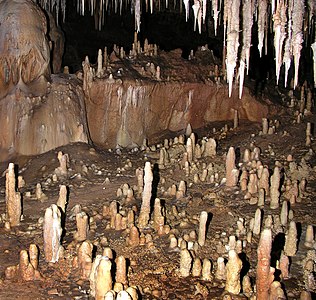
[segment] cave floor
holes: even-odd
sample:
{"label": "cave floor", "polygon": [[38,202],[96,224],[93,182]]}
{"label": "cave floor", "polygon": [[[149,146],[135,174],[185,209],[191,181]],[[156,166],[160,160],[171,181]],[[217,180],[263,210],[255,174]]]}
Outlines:
{"label": "cave floor", "polygon": [[[123,149],[120,154],[84,144],[72,144],[32,157],[20,157],[13,160],[19,167],[19,174],[25,179],[26,185],[20,190],[23,194],[23,219],[21,225],[7,232],[2,224],[0,230],[0,299],[89,299],[89,281],[80,279],[77,270],[72,265],[72,260],[76,253],[76,243],[73,236],[76,230],[76,222],[70,210],[78,203],[91,218],[90,223],[89,239],[95,245],[97,254],[102,253],[102,247],[109,246],[114,252],[115,256],[123,255],[128,261],[128,276],[129,286],[137,285],[141,293],[141,299],[222,299],[225,283],[217,280],[206,281],[190,276],[182,279],[178,274],[180,255],[180,249],[170,251],[168,235],[158,236],[150,227],[146,232],[152,234],[153,242],[149,248],[146,244],[132,248],[126,245],[126,232],[122,230],[107,229],[110,220],[102,216],[102,207],[114,200],[118,201],[123,210],[136,205],[139,212],[141,197],[135,193],[135,200],[129,201],[117,195],[117,189],[126,183],[131,187],[138,184],[135,175],[136,167],[143,167],[147,158],[153,165],[158,162],[160,152],[146,151],[129,152]],[[216,158],[199,158],[197,164],[212,163],[216,166],[220,178],[225,177],[225,154],[231,145],[241,153],[253,143],[261,149],[260,160],[272,169],[276,160],[286,165],[287,154],[292,154],[294,160],[299,163],[303,156],[310,166],[310,171],[305,195],[301,202],[292,206],[299,233],[299,249],[296,256],[291,259],[290,278],[283,281],[288,299],[297,299],[304,288],[301,262],[307,251],[304,245],[305,232],[307,224],[315,225],[316,215],[315,188],[315,155],[309,153],[309,149],[315,150],[315,144],[313,140],[310,148],[305,145],[305,134],[306,122],[315,123],[315,116],[311,115],[304,118],[301,124],[293,124],[295,110],[288,110],[287,114],[276,118],[281,122],[274,135],[258,135],[262,124],[241,121],[237,128],[224,133],[221,129],[225,123],[213,123],[206,129],[194,131],[198,137],[211,136],[217,140],[218,148]],[[247,222],[253,217],[258,206],[250,204],[239,187],[229,189],[223,184],[216,184],[207,182],[193,183],[193,176],[186,177],[184,170],[179,169],[179,164],[172,164],[163,169],[159,169],[154,175],[158,178],[157,195],[161,200],[167,212],[175,205],[180,217],[166,220],[174,234],[179,237],[194,230],[198,232],[198,216],[202,210],[207,211],[211,217],[205,246],[199,248],[196,255],[202,259],[207,258],[213,262],[213,270],[219,254],[217,250],[218,241],[223,238],[223,231],[228,236],[236,233],[236,221],[241,217]],[[37,220],[44,215],[45,209],[57,201],[60,183],[69,186],[69,198],[66,211],[65,230],[62,244],[65,249],[64,257],[54,264],[45,263],[43,252],[42,224]],[[5,279],[4,272],[6,267],[19,264],[19,251],[28,248],[31,243],[37,244],[40,250],[39,270],[44,279],[40,281],[23,282]],[[243,261],[243,274],[248,271],[250,278],[255,281],[258,236],[254,236],[252,243],[247,245],[240,256]],[[47,179],[52,178],[55,169],[59,166],[57,156],[58,150],[68,154],[70,159],[69,176],[56,182]],[[178,185],[181,179],[187,182],[187,194],[179,200],[161,193],[162,185],[166,190],[173,184]],[[5,183],[3,175],[1,180],[0,213],[5,213]],[[42,183],[42,188],[47,198],[40,201],[33,197],[37,182]],[[280,214],[280,209],[271,210],[267,202],[263,208],[264,216]],[[280,245],[274,245],[275,257],[280,253]],[[1,172],[5,171],[8,163],[1,163]],[[82,173],[82,165],[88,166],[88,173]],[[241,293],[232,299],[247,299]],[[207,293],[200,292],[203,287],[207,288]],[[31,197],[26,197],[25,192],[31,192]],[[237,154],[237,162],[243,160]],[[212,128],[218,129],[213,134]],[[105,182],[108,177],[111,183]],[[176,136],[170,133],[169,137]]]}

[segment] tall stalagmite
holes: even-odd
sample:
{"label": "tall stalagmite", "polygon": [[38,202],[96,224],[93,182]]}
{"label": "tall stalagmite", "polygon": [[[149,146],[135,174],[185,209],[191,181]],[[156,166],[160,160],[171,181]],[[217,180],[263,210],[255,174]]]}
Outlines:
{"label": "tall stalagmite", "polygon": [[142,203],[139,217],[138,224],[140,228],[143,228],[147,226],[150,218],[150,203],[152,195],[152,191],[153,173],[152,171],[150,162],[146,162],[145,164],[144,173],[144,187],[142,197]]}
{"label": "tall stalagmite", "polygon": [[269,299],[269,292],[270,286],[273,281],[274,277],[271,273],[270,266],[271,255],[272,243],[272,234],[271,229],[264,229],[261,234],[257,252],[258,256],[257,269],[256,285],[257,289],[257,300],[265,300]]}

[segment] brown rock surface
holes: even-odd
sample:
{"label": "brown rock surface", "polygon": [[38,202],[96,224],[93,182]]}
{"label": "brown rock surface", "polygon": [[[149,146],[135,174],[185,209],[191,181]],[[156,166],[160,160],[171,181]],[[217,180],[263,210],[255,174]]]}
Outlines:
{"label": "brown rock surface", "polygon": [[[148,66],[148,57],[138,57],[137,62],[125,59],[120,62],[112,61],[111,70],[118,69],[123,70],[119,79],[97,78],[90,83],[87,92],[87,113],[90,131],[92,139],[97,144],[108,147],[119,145],[126,147],[141,143],[145,137],[149,139],[166,131],[176,132],[185,129],[189,122],[193,128],[200,128],[213,121],[234,120],[234,110],[238,110],[239,118],[254,121],[261,121],[261,117],[266,117],[271,110],[267,103],[258,101],[251,94],[249,90],[245,87],[242,100],[238,99],[237,90],[233,92],[232,98],[228,98],[228,89],[226,85],[214,82],[209,76],[209,70],[214,68],[214,63],[206,63],[203,57],[193,62],[182,59],[177,51],[162,53],[154,59],[155,65],[161,65],[162,80],[155,80],[150,71],[146,70],[146,61]],[[210,56],[210,51],[204,51],[203,56]],[[143,63],[143,71],[138,70]]]}
{"label": "brown rock surface", "polygon": [[0,101],[0,150],[1,158],[4,159],[10,155],[17,154],[29,155],[43,153],[59,146],[79,141],[83,142],[87,142],[87,129],[84,105],[84,98],[81,87],[77,80],[70,80],[65,77],[59,77],[53,74],[52,81],[49,87],[47,95],[42,97],[34,97],[9,95]]}
{"label": "brown rock surface", "polygon": [[41,9],[32,0],[16,1],[17,0],[9,1],[5,0],[0,2],[0,73],[0,99],[16,90],[29,91],[36,94],[43,94],[46,89],[46,81],[49,77],[50,73],[49,63],[50,59],[50,51],[48,41],[46,36],[47,30],[47,24],[45,16]]}

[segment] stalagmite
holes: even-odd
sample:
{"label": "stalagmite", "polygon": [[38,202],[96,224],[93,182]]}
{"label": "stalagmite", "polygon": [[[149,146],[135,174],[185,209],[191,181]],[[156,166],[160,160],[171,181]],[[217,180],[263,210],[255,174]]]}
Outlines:
{"label": "stalagmite", "polygon": [[270,298],[268,299],[273,299],[284,300],[288,299],[285,296],[284,292],[279,281],[275,281],[271,284],[270,289]]}
{"label": "stalagmite", "polygon": [[280,184],[280,172],[278,167],[276,167],[275,166],[273,176],[272,174],[270,182],[271,180],[270,194],[271,198],[270,203],[270,207],[271,209],[275,209],[279,207],[279,200],[280,194],[279,190]]}
{"label": "stalagmite", "polygon": [[57,201],[57,205],[63,212],[64,214],[66,211],[66,207],[68,194],[67,187],[65,185],[61,185],[60,188],[59,193],[59,197]]}
{"label": "stalagmite", "polygon": [[16,192],[16,181],[15,176],[14,165],[13,163],[9,163],[8,169],[6,175],[6,190],[5,194],[6,204],[6,209],[7,221],[9,222],[10,226],[17,226],[21,223],[20,222],[22,211],[22,209],[21,196],[19,192]]}
{"label": "stalagmite", "polygon": [[152,171],[150,162],[146,162],[145,164],[144,173],[144,188],[142,196],[142,203],[138,223],[139,221],[139,228],[143,228],[147,226],[150,218],[150,202],[152,195],[152,189],[153,173]]}
{"label": "stalagmite", "polygon": [[100,259],[95,271],[94,280],[95,278],[95,299],[98,300],[104,299],[105,294],[112,289],[112,279],[111,270],[112,264],[109,258],[107,257],[102,256]]}
{"label": "stalagmite", "polygon": [[206,225],[208,217],[208,213],[206,211],[202,211],[200,215],[199,232],[198,238],[198,242],[200,246],[204,246],[206,238]]}
{"label": "stalagmite", "polygon": [[124,291],[120,291],[117,295],[116,300],[132,300],[131,296],[125,291],[123,290]]}
{"label": "stalagmite", "polygon": [[238,181],[238,175],[239,173],[235,165],[235,159],[236,159],[234,147],[230,147],[227,154],[226,159],[226,186],[231,187],[237,186],[236,185]]}
{"label": "stalagmite", "polygon": [[85,212],[81,212],[77,214],[76,215],[77,231],[74,236],[75,239],[80,242],[86,240],[87,238],[89,227],[89,219],[86,213]]}
{"label": "stalagmite", "polygon": [[288,217],[288,203],[285,199],[285,201],[283,201],[280,215],[280,220],[282,225],[285,226],[287,225]]}
{"label": "stalagmite", "polygon": [[262,213],[260,209],[258,208],[255,213],[254,223],[253,230],[253,234],[258,235],[260,234],[261,226],[261,219],[262,219],[261,217]]}
{"label": "stalagmite", "polygon": [[103,62],[102,51],[101,49],[98,50],[97,65],[97,69],[96,76],[100,78],[103,74],[102,75],[103,71],[103,65],[102,67]]}
{"label": "stalagmite", "polygon": [[223,257],[219,257],[217,260],[217,268],[215,274],[216,279],[221,280],[225,280],[226,278],[226,272],[225,261]]}
{"label": "stalagmite", "polygon": [[226,279],[225,290],[229,292],[230,293],[237,295],[239,294],[241,289],[240,278],[240,274],[242,267],[242,262],[237,253],[235,250],[230,250],[228,256],[228,261],[226,265]]}
{"label": "stalagmite", "polygon": [[308,225],[306,231],[305,241],[304,243],[305,247],[309,248],[313,248],[314,242],[314,230],[312,225]]}
{"label": "stalagmite", "polygon": [[54,263],[58,261],[62,250],[61,241],[62,230],[61,223],[61,214],[57,205],[53,204],[48,208],[47,208],[45,212],[43,230],[44,245],[45,261]]}
{"label": "stalagmite", "polygon": [[83,279],[89,279],[90,274],[92,266],[92,258],[93,244],[89,241],[85,241],[79,246],[78,251],[78,265],[80,276]]}
{"label": "stalagmite", "polygon": [[202,273],[202,263],[200,258],[198,257],[197,256],[194,260],[192,267],[192,276],[196,277],[200,277]]}
{"label": "stalagmite", "polygon": [[289,225],[288,231],[287,231],[285,239],[284,252],[285,255],[290,256],[295,256],[295,255],[297,251],[297,232],[296,223],[293,221],[291,221]]}
{"label": "stalagmite", "polygon": [[257,289],[257,300],[264,300],[269,299],[269,292],[270,286],[274,279],[274,277],[271,271],[270,263],[271,255],[270,257],[272,246],[272,236],[271,229],[264,229],[261,234],[260,238],[257,252],[258,256],[257,269],[256,285]]}
{"label": "stalagmite", "polygon": [[118,256],[116,260],[116,271],[115,278],[116,282],[121,283],[124,285],[127,284],[127,271],[126,260],[124,256]]}
{"label": "stalagmite", "polygon": [[203,258],[202,275],[202,280],[208,281],[212,280],[212,272],[211,274],[212,268],[212,263],[209,259],[205,258],[204,260]]}
{"label": "stalagmite", "polygon": [[288,256],[284,255],[283,251],[282,250],[279,262],[279,268],[281,272],[282,279],[288,279],[289,277],[289,264],[290,264]]}
{"label": "stalagmite", "polygon": [[182,249],[180,253],[180,267],[179,271],[181,276],[184,277],[188,277],[190,274],[192,262],[192,258],[190,252],[186,249]]}

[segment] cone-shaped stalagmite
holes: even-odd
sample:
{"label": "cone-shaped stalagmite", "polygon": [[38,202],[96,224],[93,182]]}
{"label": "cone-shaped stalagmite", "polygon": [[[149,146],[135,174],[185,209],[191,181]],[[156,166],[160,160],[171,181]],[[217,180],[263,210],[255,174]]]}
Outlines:
{"label": "cone-shaped stalagmite", "polygon": [[257,252],[258,256],[257,267],[257,275],[256,279],[257,293],[257,300],[264,300],[269,299],[269,290],[270,286],[274,279],[273,273],[271,271],[270,263],[271,257],[270,253],[272,248],[272,236],[271,229],[264,229],[261,234]]}
{"label": "cone-shaped stalagmite", "polygon": [[6,207],[7,219],[11,227],[12,226],[16,226],[20,224],[20,220],[22,212],[21,201],[21,197],[20,193],[16,192],[16,181],[14,168],[14,164],[10,162],[6,175]]}

